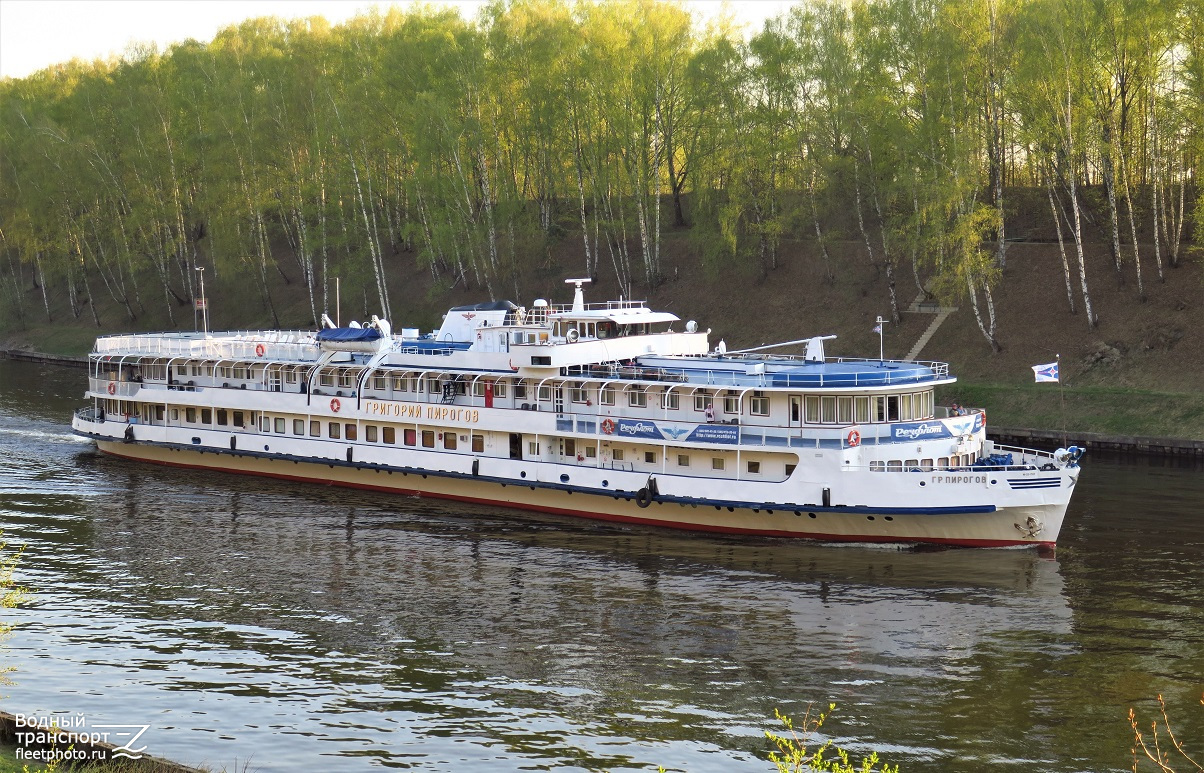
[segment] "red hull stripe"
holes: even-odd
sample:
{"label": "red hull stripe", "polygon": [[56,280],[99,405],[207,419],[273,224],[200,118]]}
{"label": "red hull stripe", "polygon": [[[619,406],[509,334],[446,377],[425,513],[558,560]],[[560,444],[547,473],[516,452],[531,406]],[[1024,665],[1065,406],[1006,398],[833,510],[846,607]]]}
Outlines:
{"label": "red hull stripe", "polygon": [[592,519],[648,526],[738,535],[780,537],[835,542],[921,543],[973,547],[1009,547],[1013,546],[1052,547],[1057,543],[1009,540],[934,538],[904,538],[873,535],[849,535],[738,528],[659,520],[532,504],[499,501],[494,499],[334,480],[324,480],[313,477],[261,471],[252,471],[205,465],[151,459],[109,451],[102,452],[121,458],[173,467],[210,471],[217,470],[230,473],[379,492],[427,497]]}

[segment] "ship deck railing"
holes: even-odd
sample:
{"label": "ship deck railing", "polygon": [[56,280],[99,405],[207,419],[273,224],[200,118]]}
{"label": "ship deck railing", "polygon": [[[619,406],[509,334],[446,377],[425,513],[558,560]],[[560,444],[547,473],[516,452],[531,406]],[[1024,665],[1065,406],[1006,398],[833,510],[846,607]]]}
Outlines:
{"label": "ship deck railing", "polygon": [[[577,374],[570,369],[569,375],[587,375],[593,378],[612,380],[652,381],[695,384],[720,387],[781,387],[772,383],[775,372],[755,373],[684,365],[679,368],[628,366],[581,366]],[[913,371],[892,380],[891,370],[876,370],[863,373],[819,374],[816,383],[789,385],[797,390],[808,387],[853,388],[864,386],[888,386],[894,384],[911,384],[946,380],[949,376],[949,363],[924,361],[907,364],[927,367],[932,373],[918,380]],[[827,362],[881,362],[877,360],[852,359],[827,360]]]}
{"label": "ship deck railing", "polygon": [[173,358],[198,358],[228,360],[255,360],[313,362],[319,357],[319,348],[313,333],[308,331],[229,331],[220,335],[170,332],[105,336],[97,339],[92,352],[94,358],[122,356],[151,356]]}

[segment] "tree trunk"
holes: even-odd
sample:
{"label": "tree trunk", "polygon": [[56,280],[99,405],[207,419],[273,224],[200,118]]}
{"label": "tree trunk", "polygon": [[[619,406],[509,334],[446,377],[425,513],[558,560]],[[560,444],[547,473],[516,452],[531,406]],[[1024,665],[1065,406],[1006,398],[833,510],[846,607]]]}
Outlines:
{"label": "tree trunk", "polygon": [[1071,274],[1068,258],[1064,245],[1064,240],[1061,222],[1061,216],[1054,199],[1054,187],[1052,177],[1047,171],[1046,177],[1047,183],[1047,191],[1052,214],[1056,228],[1069,307],[1071,315],[1077,313],[1076,305],[1073,293]]}

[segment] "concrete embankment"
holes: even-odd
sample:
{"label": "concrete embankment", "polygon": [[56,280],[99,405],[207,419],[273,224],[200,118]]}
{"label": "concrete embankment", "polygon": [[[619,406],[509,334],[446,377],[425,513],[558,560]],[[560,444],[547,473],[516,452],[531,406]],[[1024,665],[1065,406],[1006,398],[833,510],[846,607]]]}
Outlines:
{"label": "concrete embankment", "polygon": [[49,363],[79,367],[86,367],[89,359],[85,356],[61,355],[49,354],[21,349],[7,349],[0,352],[3,357],[15,360]]}
{"label": "concrete embankment", "polygon": [[1126,436],[1116,436],[1082,432],[1070,432],[1017,428],[988,428],[988,437],[998,443],[1048,449],[1077,445],[1091,451],[1105,451],[1115,453],[1204,458],[1204,440],[1160,437]]}

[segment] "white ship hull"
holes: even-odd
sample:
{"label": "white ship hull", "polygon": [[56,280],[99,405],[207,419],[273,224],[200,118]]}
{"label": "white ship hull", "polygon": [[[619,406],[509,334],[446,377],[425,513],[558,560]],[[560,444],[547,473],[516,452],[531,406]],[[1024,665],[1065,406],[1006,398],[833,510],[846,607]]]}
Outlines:
{"label": "white ship hull", "polygon": [[[76,418],[75,431],[96,440],[100,451],[119,457],[153,463],[408,495],[415,495],[641,525],[721,533],[868,543],[918,543],[975,547],[1054,546],[1063,521],[1074,479],[1066,475],[1055,488],[1014,491],[1004,504],[987,504],[988,473],[916,473],[917,478],[950,477],[973,479],[949,484],[955,491],[927,498],[921,507],[914,496],[889,503],[881,492],[857,491],[861,486],[881,488],[880,475],[851,473],[831,495],[831,505],[823,507],[819,497],[789,496],[788,489],[806,489],[804,482],[783,483],[779,503],[741,500],[739,487],[681,476],[656,475],[658,493],[646,507],[640,507],[637,494],[647,481],[648,475],[610,469],[522,462],[504,459],[478,459],[474,475],[472,458],[417,451],[393,451],[392,463],[383,462],[367,449],[356,448],[349,463],[345,455],[318,460],[306,455],[213,446],[203,450],[192,444],[149,440],[124,441],[117,432],[128,425],[112,422],[88,422]],[[969,487],[985,489],[977,504],[963,505]],[[140,436],[169,434],[154,427],[140,426],[135,429]]]}

